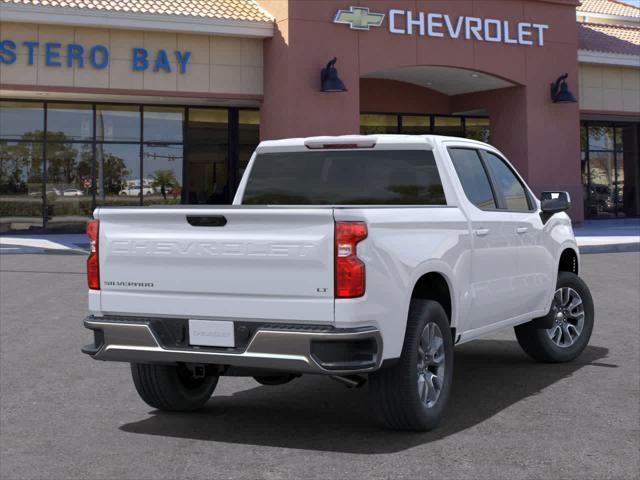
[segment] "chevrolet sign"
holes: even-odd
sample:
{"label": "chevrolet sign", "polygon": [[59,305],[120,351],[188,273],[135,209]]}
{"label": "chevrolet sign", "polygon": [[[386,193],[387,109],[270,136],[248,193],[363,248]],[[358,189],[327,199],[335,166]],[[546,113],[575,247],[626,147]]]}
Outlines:
{"label": "chevrolet sign", "polygon": [[348,24],[352,30],[364,30],[369,31],[371,26],[376,27],[381,26],[385,18],[385,14],[375,13],[370,13],[369,8],[363,7],[356,7],[352,6],[347,10],[339,10],[334,18],[334,23],[343,24]]}
{"label": "chevrolet sign", "polygon": [[[508,20],[462,16],[453,17],[447,14],[428,12],[416,12],[407,10],[391,9],[388,13],[388,29],[390,33],[400,35],[416,35],[437,38],[444,38],[474,40],[484,42],[499,43],[528,46],[545,46],[545,32],[549,29],[549,25],[530,22],[521,22],[515,23]],[[347,10],[339,10],[334,18],[333,23],[349,25],[351,29],[369,31],[371,27],[381,27],[387,14],[383,13],[372,13],[369,8],[352,6]]]}

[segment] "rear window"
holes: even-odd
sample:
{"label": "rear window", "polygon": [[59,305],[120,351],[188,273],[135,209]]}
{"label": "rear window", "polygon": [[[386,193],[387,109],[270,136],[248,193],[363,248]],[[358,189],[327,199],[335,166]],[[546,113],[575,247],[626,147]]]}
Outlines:
{"label": "rear window", "polygon": [[344,151],[329,151],[266,153],[257,156],[248,179],[242,204],[297,205],[445,205],[446,201],[433,153],[425,150],[385,151],[348,150]]}

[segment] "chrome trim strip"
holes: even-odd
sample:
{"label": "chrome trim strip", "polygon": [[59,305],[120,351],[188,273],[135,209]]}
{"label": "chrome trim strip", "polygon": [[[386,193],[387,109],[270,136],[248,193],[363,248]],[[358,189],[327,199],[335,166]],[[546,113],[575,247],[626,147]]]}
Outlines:
{"label": "chrome trim strip", "polygon": [[[302,373],[337,374],[364,373],[377,370],[382,362],[382,338],[380,332],[375,328],[353,331],[339,331],[323,332],[261,329],[257,331],[244,352],[240,353],[213,352],[199,349],[185,350],[163,348],[147,323],[137,323],[111,322],[90,317],[84,320],[84,325],[87,329],[103,331],[104,343],[92,357],[97,360],[132,362],[184,362],[225,365],[286,371]],[[374,338],[377,345],[376,366],[371,368],[352,370],[326,370],[313,359],[310,350],[311,340],[347,340],[354,341]]]}

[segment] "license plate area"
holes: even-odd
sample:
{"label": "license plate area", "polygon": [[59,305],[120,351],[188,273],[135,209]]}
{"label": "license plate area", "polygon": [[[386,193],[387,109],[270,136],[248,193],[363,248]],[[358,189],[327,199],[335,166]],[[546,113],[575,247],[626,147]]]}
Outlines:
{"label": "license plate area", "polygon": [[233,348],[237,345],[235,344],[234,323],[230,321],[198,320],[191,319],[188,321],[189,339],[189,345],[196,346],[221,347]]}

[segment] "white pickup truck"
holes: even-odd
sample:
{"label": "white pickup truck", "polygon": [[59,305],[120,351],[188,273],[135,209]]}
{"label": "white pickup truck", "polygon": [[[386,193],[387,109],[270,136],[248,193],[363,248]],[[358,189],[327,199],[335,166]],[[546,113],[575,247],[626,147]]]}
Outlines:
{"label": "white pickup truck", "polygon": [[324,374],[353,387],[368,381],[374,406],[388,427],[410,430],[432,430],[442,417],[451,392],[454,346],[511,326],[524,351],[539,362],[563,362],[575,359],[587,346],[594,323],[594,306],[587,285],[579,277],[579,256],[569,216],[570,198],[565,192],[546,192],[539,201],[499,151],[484,143],[457,138],[383,135],[309,138],[261,142],[250,161],[232,206],[179,206],[136,208],[98,208],[87,227],[92,249],[88,259],[89,313],[83,324],[94,333],[94,342],[82,350],[97,360],[130,362],[136,390],[147,404],[162,410],[194,410],[207,403],[221,375],[251,376],[264,385],[283,384],[302,374]]}

